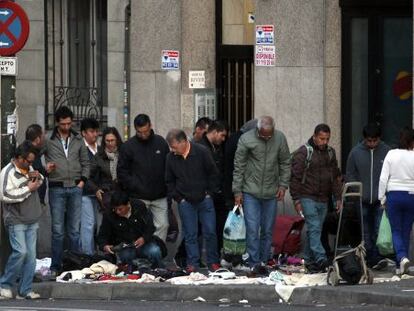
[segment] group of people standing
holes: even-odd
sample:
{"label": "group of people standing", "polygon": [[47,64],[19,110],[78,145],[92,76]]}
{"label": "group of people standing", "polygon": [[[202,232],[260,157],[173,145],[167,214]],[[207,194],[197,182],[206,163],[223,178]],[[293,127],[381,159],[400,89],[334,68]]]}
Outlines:
{"label": "group of people standing", "polygon": [[[172,200],[177,203],[184,239],[175,257],[176,262],[189,273],[196,271],[203,265],[201,253],[204,241],[207,268],[212,272],[220,268],[220,257],[230,261],[222,251],[222,234],[228,211],[235,205],[242,205],[245,217],[248,267],[257,274],[272,259],[271,244],[278,202],[283,200],[289,188],[297,212],[305,218],[307,230],[304,257],[308,270],[324,271],[330,263],[320,239],[329,200],[334,200],[337,210],[341,208],[342,178],[334,149],[328,145],[331,133],[329,125],[317,124],[312,137],[302,146],[291,154],[285,135],[275,128],[274,120],[268,116],[249,121],[238,131],[230,135],[226,123],[202,118],[197,123],[191,141],[182,129],[171,129],[165,139],[154,132],[149,116],[140,113],[134,120],[135,135],[124,143],[115,127],[103,129],[101,144],[98,146],[99,124],[95,119],[87,118],[80,121],[80,134],[73,130],[73,112],[67,107],[60,107],[55,114],[56,126],[48,140],[40,125],[30,125],[26,132],[26,141],[17,147],[14,158],[0,173],[0,191],[4,209],[3,218],[9,235],[12,252],[0,281],[0,298],[12,298],[11,289],[19,276],[18,298],[40,298],[31,288],[35,265],[38,222],[45,208],[47,183],[52,223],[52,257],[51,272],[56,275],[61,272],[63,248],[91,255],[99,249],[119,263],[133,264],[137,258],[146,258],[153,267],[162,267],[167,250],[165,245],[169,223],[168,213]],[[380,140],[381,134],[378,125],[370,125],[365,128],[363,141],[351,151],[347,164],[346,181],[358,180],[364,184],[364,217],[368,255],[371,265],[378,265],[380,259],[374,241],[378,232],[380,205],[387,202],[397,257],[406,272],[409,263],[407,235],[414,220],[410,207],[414,202],[414,137],[412,128],[403,132],[401,149],[391,150]]]}

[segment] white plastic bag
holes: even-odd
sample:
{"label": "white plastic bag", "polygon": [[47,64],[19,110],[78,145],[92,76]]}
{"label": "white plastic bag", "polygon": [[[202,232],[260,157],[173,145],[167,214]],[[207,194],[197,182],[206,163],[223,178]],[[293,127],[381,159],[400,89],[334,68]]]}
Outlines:
{"label": "white plastic bag", "polygon": [[236,255],[241,255],[245,253],[246,249],[246,229],[243,211],[242,207],[235,205],[233,210],[229,212],[224,228],[223,237],[223,246],[225,254]]}

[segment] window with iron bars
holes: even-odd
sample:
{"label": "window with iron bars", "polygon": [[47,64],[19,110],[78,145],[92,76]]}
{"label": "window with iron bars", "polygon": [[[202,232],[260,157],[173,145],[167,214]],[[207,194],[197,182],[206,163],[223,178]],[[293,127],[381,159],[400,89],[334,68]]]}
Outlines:
{"label": "window with iron bars", "polygon": [[95,117],[103,126],[106,122],[107,92],[107,0],[45,0],[45,38],[46,80],[46,94],[47,104],[45,108],[45,125],[48,130],[54,127],[54,113],[60,106],[67,106],[74,112],[74,123],[77,128],[84,117]]}

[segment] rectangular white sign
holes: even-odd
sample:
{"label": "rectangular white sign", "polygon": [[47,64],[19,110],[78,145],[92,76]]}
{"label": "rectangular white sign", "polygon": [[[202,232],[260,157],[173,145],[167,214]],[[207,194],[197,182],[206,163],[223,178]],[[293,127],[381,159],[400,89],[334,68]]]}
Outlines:
{"label": "rectangular white sign", "polygon": [[255,65],[258,66],[275,66],[275,46],[266,46],[256,45],[255,58]]}
{"label": "rectangular white sign", "polygon": [[274,25],[256,25],[256,44],[259,45],[270,45],[274,44]]}
{"label": "rectangular white sign", "polygon": [[205,71],[189,71],[189,88],[192,89],[201,89],[205,88]]}
{"label": "rectangular white sign", "polygon": [[17,58],[15,57],[0,57],[0,75],[5,75],[16,76],[17,74]]}
{"label": "rectangular white sign", "polygon": [[162,50],[161,61],[161,69],[168,70],[178,70],[179,68],[179,51],[171,50]]}

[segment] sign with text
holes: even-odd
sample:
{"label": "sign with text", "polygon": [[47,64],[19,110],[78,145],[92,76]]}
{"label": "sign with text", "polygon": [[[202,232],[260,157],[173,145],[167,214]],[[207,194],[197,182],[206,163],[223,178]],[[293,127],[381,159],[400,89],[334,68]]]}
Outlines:
{"label": "sign with text", "polygon": [[274,25],[256,25],[256,44],[259,45],[270,45],[274,44]]}
{"label": "sign with text", "polygon": [[20,5],[16,3],[8,1],[0,1],[0,56],[9,56],[13,55],[22,49],[26,42],[28,38],[29,32],[29,20],[25,12]]}
{"label": "sign with text", "polygon": [[205,71],[189,71],[189,88],[194,89],[201,89],[205,88]]}
{"label": "sign with text", "polygon": [[256,46],[255,57],[255,65],[258,66],[275,66],[275,46],[262,46],[258,45],[260,46]]}
{"label": "sign with text", "polygon": [[0,57],[0,75],[5,75],[16,76],[17,74],[17,58],[15,57]]}
{"label": "sign with text", "polygon": [[173,50],[162,50],[161,63],[161,69],[166,70],[178,70],[179,68],[179,51]]}

